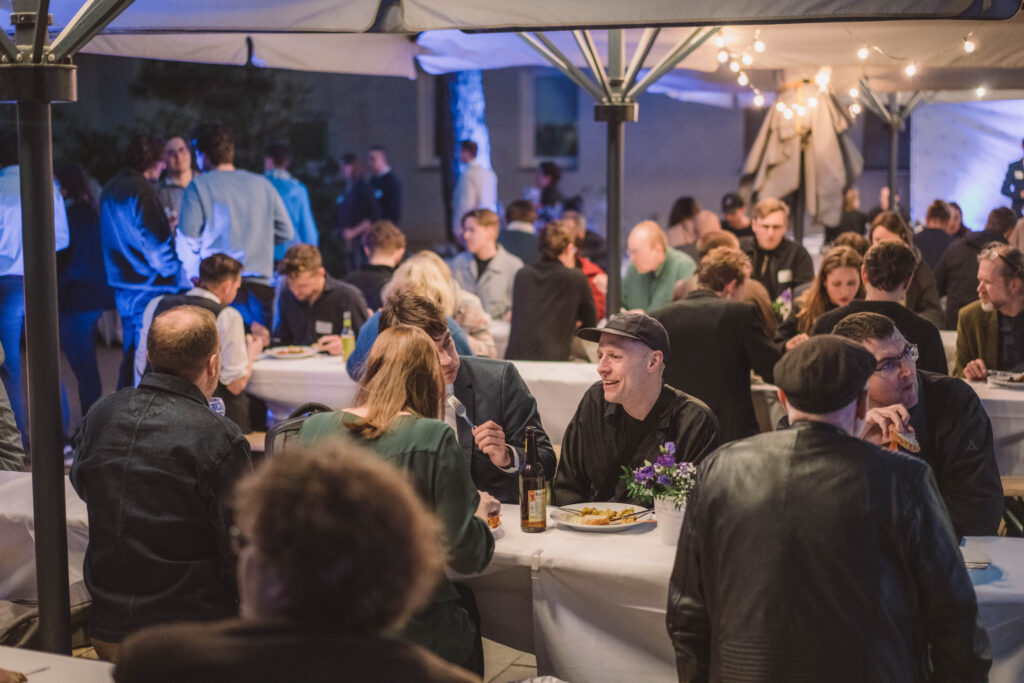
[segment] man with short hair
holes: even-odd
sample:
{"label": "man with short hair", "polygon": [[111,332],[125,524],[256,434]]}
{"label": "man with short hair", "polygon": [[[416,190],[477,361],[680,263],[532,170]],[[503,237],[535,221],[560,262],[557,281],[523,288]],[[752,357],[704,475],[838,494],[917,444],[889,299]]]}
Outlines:
{"label": "man with short hair", "polygon": [[559,463],[552,486],[553,501],[559,505],[593,501],[636,502],[628,498],[622,467],[638,468],[646,461],[654,462],[660,455],[660,448],[672,444],[677,460],[697,463],[721,443],[719,425],[713,413],[703,402],[663,382],[665,360],[670,352],[669,337],[664,327],[655,319],[642,313],[621,313],[612,317],[604,328],[584,328],[576,333],[581,339],[598,342],[598,373],[601,379],[585,393],[564,435]]}
{"label": "man with short hair", "polygon": [[974,381],[985,380],[990,370],[1015,372],[1024,372],[1024,254],[1018,249],[998,243],[986,245],[978,257],[978,288],[979,300],[961,309],[958,320],[955,376]]}
{"label": "man with short hair", "polygon": [[954,237],[947,231],[952,217],[951,207],[941,199],[936,199],[929,206],[926,213],[926,222],[923,230],[914,235],[913,242],[915,247],[920,251],[922,258],[928,266],[934,270],[947,247],[954,241]]}
{"label": "man with short hair", "polygon": [[383,220],[372,224],[369,230],[362,236],[362,247],[369,263],[359,270],[347,276],[345,280],[360,290],[370,309],[377,311],[383,306],[381,291],[393,275],[394,271],[405,255],[406,237],[391,221]]}
{"label": "man with short hair", "polygon": [[669,590],[667,627],[674,646],[680,681],[743,679],[751,681],[986,680],[992,657],[987,635],[979,620],[976,596],[931,472],[925,463],[878,448],[856,437],[867,401],[863,387],[875,369],[875,358],[862,348],[838,337],[818,336],[788,352],[774,369],[780,398],[794,426],[728,444],[705,459],[698,468],[696,487],[688,500]]}
{"label": "man with short hair", "polygon": [[468,251],[456,255],[450,264],[453,277],[463,289],[479,297],[484,309],[492,319],[505,319],[510,315],[515,274],[524,266],[523,261],[510,253],[498,243],[499,219],[495,212],[485,209],[477,209],[462,217],[463,237]]}
{"label": "man with short hair", "polygon": [[185,191],[177,238],[177,247],[187,274],[191,277],[197,276],[200,260],[214,253],[225,253],[245,264],[242,287],[233,305],[239,309],[247,323],[257,322],[268,326],[273,316],[274,289],[271,285],[274,267],[274,246],[291,242],[296,232],[281,197],[267,178],[234,166],[235,144],[231,130],[219,124],[203,124],[193,132],[193,143],[202,175],[196,177]]}
{"label": "man with short hair", "polygon": [[[1010,199],[1014,216],[1018,218],[1024,216],[1024,159],[1018,159],[1007,166],[1007,170],[1001,190],[1001,194]],[[1024,141],[1022,141],[1022,148],[1024,148]]]}
{"label": "man with short hair", "polygon": [[[527,426],[536,427],[538,458],[549,481],[555,473],[556,458],[548,437],[543,429],[535,400],[513,364],[506,361],[457,354],[443,311],[432,299],[406,292],[390,298],[382,310],[379,326],[380,332],[396,325],[409,325],[421,329],[431,337],[438,351],[448,399],[444,407],[444,419],[455,431],[477,488],[492,495],[503,503],[519,503],[518,477],[519,465],[525,457],[525,436]],[[465,419],[457,417],[452,397],[466,409]]]}
{"label": "man with short hair", "polygon": [[1016,219],[1011,210],[1005,207],[999,207],[990,212],[984,230],[979,232],[970,234],[963,239],[954,241],[943,254],[935,270],[934,275],[938,295],[946,297],[943,329],[956,329],[959,311],[972,302],[978,301],[978,257],[983,248],[992,243],[1006,244],[1016,225]]}
{"label": "man with short hair", "polygon": [[133,385],[134,354],[139,342],[143,313],[150,300],[162,294],[179,292],[186,282],[175,247],[174,234],[153,184],[160,177],[164,145],[151,135],[137,135],[129,140],[125,153],[125,167],[104,188],[100,196],[100,218],[101,236],[108,284],[114,289],[116,305],[121,318],[123,333],[123,358],[118,377],[118,389]]}
{"label": "man with short hair", "polygon": [[764,198],[755,205],[752,224],[753,236],[741,239],[742,250],[750,257],[752,268],[752,277],[765,286],[780,321],[785,319],[791,310],[794,296],[793,291],[800,285],[811,282],[815,275],[813,261],[804,247],[785,237],[788,226],[789,207],[777,198]]}
{"label": "man with short hair", "polygon": [[452,209],[453,235],[458,239],[461,232],[461,217],[471,210],[482,208],[497,211],[497,177],[493,170],[485,167],[477,161],[478,147],[476,142],[467,139],[459,142],[459,158],[463,168],[453,192]]}
{"label": "man with short hair", "polygon": [[191,151],[185,139],[180,136],[172,136],[165,142],[163,159],[165,170],[157,187],[158,196],[164,208],[172,231],[176,229],[180,216],[182,202],[185,190],[193,178],[192,158]]}
{"label": "man with short hair", "polygon": [[85,583],[93,600],[89,634],[100,658],[116,661],[120,641],[143,626],[186,620],[212,620],[226,618],[238,613],[227,499],[238,474],[251,468],[249,445],[237,426],[208,407],[221,371],[218,333],[215,318],[207,309],[182,305],[155,318],[149,332],[148,355],[152,368],[137,388],[128,388],[98,400],[87,413],[75,438],[71,482],[88,507],[89,541],[84,564]]}
{"label": "man with short hair", "polygon": [[500,233],[498,237],[498,243],[510,253],[522,260],[525,265],[536,264],[540,258],[538,247],[539,239],[535,229],[535,225],[537,218],[537,211],[532,202],[524,199],[512,201],[506,208],[506,226]]}
{"label": "man with short hair", "polygon": [[833,333],[861,344],[876,357],[877,365],[868,382],[867,428],[862,437],[879,445],[891,444],[890,425],[898,432],[911,432],[916,438],[920,450],[915,455],[930,465],[957,535],[993,535],[997,532],[1003,511],[1003,492],[994,453],[993,435],[989,418],[977,394],[962,380],[916,369],[916,348],[908,342],[889,318],[876,313],[863,312],[850,315],[837,324]]}
{"label": "man with short hair", "polygon": [[264,346],[260,335],[247,335],[241,314],[231,306],[241,285],[242,263],[220,252],[205,258],[200,265],[198,286],[185,293],[159,296],[150,301],[143,315],[139,344],[135,357],[135,386],[139,384],[148,367],[147,351],[148,333],[154,318],[176,306],[191,305],[209,310],[215,316],[220,340],[221,372],[214,395],[224,400],[226,417],[237,425],[244,434],[253,432],[248,396],[244,392],[252,373],[253,362]]}
{"label": "man with short hair", "polygon": [[317,228],[312,214],[308,189],[303,183],[290,174],[289,169],[292,159],[291,147],[287,143],[278,141],[266,146],[264,158],[264,176],[270,181],[281,197],[292,223],[295,232],[293,240],[287,244],[276,244],[274,250],[275,263],[281,259],[289,246],[300,243],[318,245],[319,237]]}
{"label": "man with short hair", "polygon": [[369,182],[375,199],[380,211],[380,217],[397,225],[401,223],[401,185],[392,170],[388,162],[387,149],[381,145],[376,145],[370,148],[367,157],[368,166],[371,172],[371,178]]}
{"label": "man with short hair", "polygon": [[622,306],[635,313],[658,309],[672,302],[673,289],[678,281],[691,277],[698,270],[695,261],[685,253],[669,247],[666,236],[658,224],[649,220],[638,223],[630,232],[627,242],[630,263],[622,280]]}
{"label": "man with short hair", "polygon": [[738,193],[731,192],[724,195],[721,200],[722,212],[722,218],[721,223],[722,229],[733,234],[738,238],[753,237],[752,222],[746,211],[746,203]]}
{"label": "man with short hair", "polygon": [[770,384],[773,367],[781,355],[767,335],[760,314],[753,305],[743,300],[743,291],[750,269],[749,261],[743,253],[728,247],[717,247],[702,258],[698,271],[698,288],[680,300],[650,314],[666,328],[673,352],[665,364],[664,380],[667,385],[682,390],[706,403],[718,419],[723,443],[754,435],[759,429],[751,397],[750,374],[752,369]]}
{"label": "man with short hair", "polygon": [[319,250],[314,245],[301,244],[290,247],[279,265],[279,272],[285,279],[286,287],[281,291],[273,337],[277,343],[288,345],[314,345],[332,355],[342,355],[344,351],[341,335],[344,330],[345,314],[349,315],[353,333],[358,337],[359,330],[368,317],[367,305],[361,293],[354,286],[328,276],[323,266]]}
{"label": "man with short hair", "polygon": [[922,370],[942,374],[949,373],[944,347],[938,330],[934,324],[907,308],[903,302],[918,263],[917,256],[912,249],[901,242],[882,242],[871,247],[866,254],[861,269],[861,278],[865,291],[865,300],[854,299],[849,304],[823,313],[812,328],[812,335],[829,334],[840,320],[853,313],[870,312],[881,314],[891,319],[904,337],[918,348],[920,358],[918,365]]}

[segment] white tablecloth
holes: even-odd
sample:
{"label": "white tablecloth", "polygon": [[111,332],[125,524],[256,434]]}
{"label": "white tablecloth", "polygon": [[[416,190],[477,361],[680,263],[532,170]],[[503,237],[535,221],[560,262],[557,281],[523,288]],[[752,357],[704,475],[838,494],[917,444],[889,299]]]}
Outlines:
{"label": "white tablecloth", "polygon": [[[616,534],[581,533],[552,526],[542,534],[524,534],[519,529],[519,506],[503,505],[503,535],[497,540],[494,558],[486,574],[463,580],[473,589],[482,616],[484,636],[516,648],[537,653],[539,675],[554,675],[569,681],[676,681],[674,652],[665,627],[668,584],[676,549],[661,543],[657,530],[633,530]],[[994,663],[990,681],[1000,683],[1024,680],[1024,540],[1005,538],[970,538],[967,544],[982,548],[994,561],[988,570],[970,572],[978,598],[981,616],[991,636]]]}
{"label": "white tablecloth", "polygon": [[[36,577],[31,477],[30,473],[0,472],[0,600],[36,600],[38,595]],[[67,514],[69,579],[71,584],[82,580],[84,555],[88,541],[88,518],[85,504],[72,488],[69,480],[65,477],[65,501]]]}
{"label": "white tablecloth", "polygon": [[967,382],[977,392],[990,419],[992,425],[995,445],[995,452],[1000,474],[1004,476],[1024,476],[1024,389],[1008,389],[991,386],[984,382]]}
{"label": "white tablecloth", "polygon": [[32,673],[27,677],[30,683],[113,683],[113,665],[105,662],[0,646],[0,668],[25,674]]}
{"label": "white tablecloth", "polygon": [[947,360],[948,372],[952,373],[955,364],[956,354],[956,346],[957,332],[954,330],[940,330],[940,335]]}

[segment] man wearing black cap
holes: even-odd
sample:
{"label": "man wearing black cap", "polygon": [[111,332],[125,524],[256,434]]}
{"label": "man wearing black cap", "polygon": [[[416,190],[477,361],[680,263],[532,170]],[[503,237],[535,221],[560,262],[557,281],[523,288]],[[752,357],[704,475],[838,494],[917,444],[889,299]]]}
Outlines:
{"label": "man wearing black cap", "polygon": [[724,230],[731,232],[739,238],[753,236],[752,223],[751,219],[746,212],[746,203],[739,194],[732,192],[724,195],[721,201],[723,214],[721,223]]}
{"label": "man wearing black cap", "polygon": [[877,367],[875,356],[848,340],[820,335],[787,353],[774,369],[779,394],[793,427],[728,444],[701,463],[696,488],[689,500],[669,590],[667,626],[675,648],[680,681],[730,679],[787,681],[794,680],[986,680],[991,658],[987,635],[979,622],[976,598],[932,473],[924,462],[884,450],[857,438],[867,405],[866,383]]}
{"label": "man wearing black cap", "polygon": [[862,437],[875,443],[889,442],[888,431],[892,423],[899,432],[912,432],[919,446],[917,457],[930,465],[957,535],[996,535],[1003,511],[1003,491],[995,458],[991,423],[978,395],[963,380],[917,369],[917,347],[910,344],[890,319],[877,313],[861,312],[846,317],[836,325],[832,333],[858,343],[875,356],[877,365],[868,382],[868,428]]}
{"label": "man wearing black cap", "polygon": [[623,466],[634,468],[659,458],[659,448],[669,442],[674,443],[677,460],[696,462],[720,445],[720,434],[717,419],[703,402],[663,383],[664,362],[670,351],[669,339],[664,327],[653,318],[641,313],[624,313],[613,316],[604,328],[583,328],[576,335],[585,340],[598,342],[598,370],[601,380],[586,392],[565,432],[559,464],[552,487],[554,501],[560,505],[582,502],[627,501],[624,482],[620,478]]}

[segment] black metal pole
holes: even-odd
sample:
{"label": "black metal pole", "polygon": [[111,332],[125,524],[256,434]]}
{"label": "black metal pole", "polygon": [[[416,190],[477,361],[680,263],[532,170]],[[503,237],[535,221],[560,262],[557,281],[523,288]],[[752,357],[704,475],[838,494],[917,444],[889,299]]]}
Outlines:
{"label": "black metal pole", "polygon": [[19,102],[18,107],[23,241],[28,384],[37,577],[40,615],[40,648],[45,651],[70,654],[70,611],[63,452],[63,434],[61,413],[55,245],[51,126],[51,106],[49,102]]}
{"label": "black metal pole", "polygon": [[622,200],[624,181],[624,157],[625,149],[624,132],[624,119],[620,116],[612,116],[607,121],[607,199],[606,234],[608,254],[608,270],[607,275],[608,283],[606,312],[609,318],[620,310],[621,303],[622,227]]}
{"label": "black metal pole", "polygon": [[896,189],[899,158],[899,135],[902,123],[899,113],[898,95],[894,92],[890,97],[889,107],[890,151],[888,180],[889,194],[889,211],[899,212],[899,206]]}

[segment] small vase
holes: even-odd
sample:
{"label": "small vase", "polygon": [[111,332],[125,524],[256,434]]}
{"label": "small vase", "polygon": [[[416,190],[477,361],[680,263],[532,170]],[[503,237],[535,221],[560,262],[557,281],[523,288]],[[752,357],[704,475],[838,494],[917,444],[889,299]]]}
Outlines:
{"label": "small vase", "polygon": [[658,528],[663,544],[675,546],[678,542],[687,504],[677,505],[674,500],[666,498],[655,498],[654,505]]}

